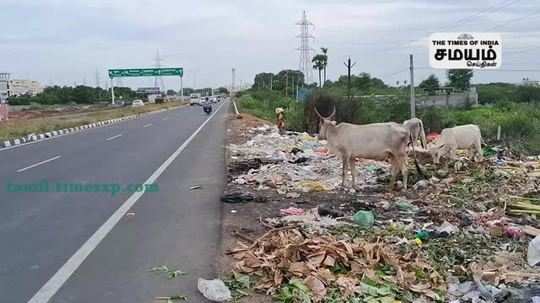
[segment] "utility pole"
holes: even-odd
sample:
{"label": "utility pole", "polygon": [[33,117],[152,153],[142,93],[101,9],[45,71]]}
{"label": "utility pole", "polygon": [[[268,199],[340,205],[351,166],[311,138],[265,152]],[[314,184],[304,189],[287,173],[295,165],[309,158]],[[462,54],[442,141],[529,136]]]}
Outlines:
{"label": "utility pole", "polygon": [[348,71],[347,76],[347,92],[349,100],[352,98],[351,93],[351,69],[356,65],[356,61],[355,63],[351,63],[351,58],[349,57],[346,63],[345,61],[344,64],[346,66]]}
{"label": "utility pole", "polygon": [[116,104],[115,103],[114,85],[114,78],[111,78],[111,93],[112,105]]}
{"label": "utility pole", "polygon": [[270,90],[274,89],[273,88],[273,74],[271,74],[270,77]]}
{"label": "utility pole", "polygon": [[231,95],[233,95],[235,90],[235,77],[236,69],[234,68],[232,68],[232,76],[231,91]]}
{"label": "utility pole", "polygon": [[96,67],[95,78],[96,84],[96,88],[100,87],[100,77],[98,69]]}
{"label": "utility pole", "polygon": [[413,56],[414,55],[410,54],[410,110],[411,118],[415,118],[416,117],[415,106],[415,97],[414,78],[414,69]]}
{"label": "utility pole", "polygon": [[[160,91],[163,89],[165,89],[164,86],[163,78],[160,76],[156,76],[154,79],[154,87],[159,87]],[[160,67],[161,69],[161,63],[163,60],[160,56],[159,50],[158,48],[156,52],[155,63],[155,68],[159,69]]]}
{"label": "utility pole", "polygon": [[183,81],[183,72],[181,77],[180,75],[180,98],[183,102],[184,96]]}
{"label": "utility pole", "polygon": [[285,93],[286,98],[288,95],[288,71],[286,71],[286,80]]}

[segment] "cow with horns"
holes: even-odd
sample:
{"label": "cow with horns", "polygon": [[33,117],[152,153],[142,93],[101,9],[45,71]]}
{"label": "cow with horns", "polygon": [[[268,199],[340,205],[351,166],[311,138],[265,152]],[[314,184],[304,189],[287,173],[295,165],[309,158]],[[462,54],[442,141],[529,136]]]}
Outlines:
{"label": "cow with horns", "polygon": [[369,159],[382,161],[389,160],[391,164],[391,176],[390,187],[393,188],[398,173],[401,172],[403,176],[403,185],[406,190],[407,186],[407,153],[406,149],[410,138],[409,131],[401,125],[393,122],[358,125],[347,123],[340,123],[336,125],[336,122],[332,120],[335,116],[335,106],[332,113],[329,117],[324,117],[315,109],[316,113],[320,119],[319,139],[327,140],[330,151],[340,156],[343,162],[342,177],[342,185],[345,186],[346,171],[351,170],[352,180],[352,187],[358,189],[355,182],[356,173],[355,164],[355,158]]}

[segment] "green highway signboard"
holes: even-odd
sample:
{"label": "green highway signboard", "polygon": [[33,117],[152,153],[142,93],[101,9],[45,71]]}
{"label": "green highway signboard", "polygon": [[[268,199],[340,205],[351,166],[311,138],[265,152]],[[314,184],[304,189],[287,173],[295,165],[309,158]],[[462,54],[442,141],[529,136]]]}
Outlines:
{"label": "green highway signboard", "polygon": [[183,77],[183,68],[136,68],[134,69],[109,69],[109,78],[130,77],[143,77],[164,76],[178,76]]}

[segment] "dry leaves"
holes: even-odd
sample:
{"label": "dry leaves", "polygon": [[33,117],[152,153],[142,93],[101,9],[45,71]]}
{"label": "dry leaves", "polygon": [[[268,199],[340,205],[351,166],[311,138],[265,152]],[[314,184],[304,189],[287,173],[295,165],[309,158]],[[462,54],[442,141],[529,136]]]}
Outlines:
{"label": "dry leaves", "polygon": [[[394,274],[384,278],[404,287],[431,297],[437,297],[433,289],[444,289],[445,285],[441,275],[434,271],[432,267],[418,256],[411,254],[400,256],[391,245],[381,241],[370,243],[360,239],[350,240],[337,239],[331,235],[307,235],[297,227],[293,228],[271,230],[250,245],[239,242],[238,246],[229,252],[236,261],[234,267],[236,271],[258,277],[257,289],[265,290],[269,293],[273,293],[285,283],[294,278],[304,279],[304,283],[311,289],[316,300],[323,298],[329,285],[338,286],[343,296],[350,297],[359,291],[359,282],[364,277],[378,279],[375,272],[378,266],[385,265],[392,267]],[[419,281],[415,274],[418,270],[427,273],[428,280]],[[342,269],[337,273],[336,267]],[[420,290],[417,285],[423,285]]]}

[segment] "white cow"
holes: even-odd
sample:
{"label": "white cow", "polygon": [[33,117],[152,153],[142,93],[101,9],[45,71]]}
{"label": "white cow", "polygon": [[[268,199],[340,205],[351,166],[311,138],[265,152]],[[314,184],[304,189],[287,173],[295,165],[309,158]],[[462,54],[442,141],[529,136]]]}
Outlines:
{"label": "white cow", "polygon": [[356,172],[355,169],[355,157],[382,161],[389,159],[391,164],[391,176],[390,187],[393,187],[397,175],[401,171],[403,178],[403,183],[405,190],[407,187],[407,156],[406,149],[409,138],[409,131],[401,125],[393,122],[385,123],[376,123],[364,125],[358,125],[347,123],[341,123],[336,126],[336,122],[329,119],[335,114],[335,107],[333,114],[326,118],[322,116],[315,110],[320,119],[320,124],[319,139],[326,139],[330,150],[335,153],[341,156],[343,162],[342,179],[342,185],[345,186],[345,180],[347,168],[351,171],[353,188],[357,189],[355,181]]}
{"label": "white cow", "polygon": [[411,140],[413,145],[417,143],[418,139],[420,139],[421,146],[425,149],[426,147],[426,137],[422,120],[421,120],[417,118],[413,118],[403,122],[403,126],[409,130],[411,136]]}
{"label": "white cow", "polygon": [[468,125],[456,126],[457,127],[443,129],[440,137],[429,150],[435,164],[438,164],[442,155],[452,160],[456,160],[456,153],[457,149],[464,149],[473,151],[470,158],[474,160],[476,154],[480,162],[483,159],[481,145],[482,139],[480,130],[477,125],[469,124]]}

